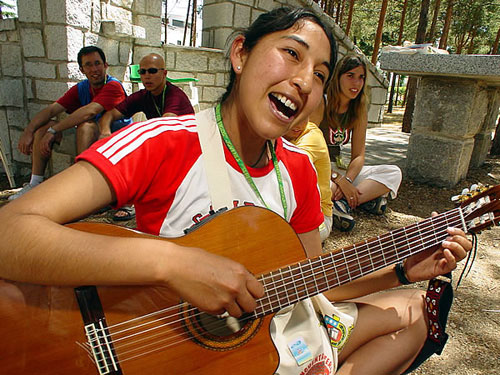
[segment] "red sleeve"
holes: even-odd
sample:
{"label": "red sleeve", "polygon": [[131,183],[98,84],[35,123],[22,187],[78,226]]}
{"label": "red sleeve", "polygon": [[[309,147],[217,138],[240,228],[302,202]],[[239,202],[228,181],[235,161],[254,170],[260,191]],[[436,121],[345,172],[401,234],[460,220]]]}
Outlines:
{"label": "red sleeve", "polygon": [[76,84],[68,90],[64,95],[57,100],[57,103],[63,106],[68,114],[70,114],[76,110],[81,107],[80,101],[79,101],[77,85]]}
{"label": "red sleeve", "polygon": [[108,111],[112,109],[118,104],[124,100],[126,96],[122,87],[120,83],[115,81],[110,81],[106,83],[98,93],[92,100],[92,101],[97,103],[103,106],[106,111]]}

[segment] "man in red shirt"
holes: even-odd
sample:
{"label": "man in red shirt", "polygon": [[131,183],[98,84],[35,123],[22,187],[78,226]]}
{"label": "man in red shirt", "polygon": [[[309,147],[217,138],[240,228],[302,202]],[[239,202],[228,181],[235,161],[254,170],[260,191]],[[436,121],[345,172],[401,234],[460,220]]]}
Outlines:
{"label": "man in red shirt", "polygon": [[[93,46],[87,46],[80,50],[77,58],[80,70],[88,78],[67,91],[62,97],[36,114],[27,126],[20,138],[18,144],[19,151],[32,157],[32,173],[30,183],[26,185],[17,193],[11,196],[9,200],[16,199],[43,181],[46,167],[51,155],[52,148],[54,143],[60,143],[63,131],[72,127],[76,127],[76,150],[78,155],[99,138],[98,118],[104,111],[112,109],[117,104],[124,100],[126,96],[125,90],[119,81],[107,74],[108,65],[104,53],[100,48]],[[66,112],[70,115],[58,122],[51,119],[62,112]],[[131,122],[128,119],[115,124],[116,128],[127,125]]]}

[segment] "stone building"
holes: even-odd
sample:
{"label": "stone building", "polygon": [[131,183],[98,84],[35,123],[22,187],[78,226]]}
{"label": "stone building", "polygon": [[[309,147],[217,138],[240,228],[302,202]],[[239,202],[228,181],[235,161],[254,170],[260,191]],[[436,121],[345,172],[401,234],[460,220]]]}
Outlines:
{"label": "stone building", "polygon": [[[282,4],[310,6],[320,11],[319,7],[310,0],[297,1],[247,0],[226,1],[222,0],[205,0],[203,10],[203,47],[199,48],[161,45],[161,0],[18,0],[18,19],[0,19],[0,139],[8,168],[18,178],[30,175],[30,158],[18,152],[17,144],[22,131],[33,116],[44,107],[59,98],[65,91],[84,77],[79,70],[76,59],[79,49],[87,45],[97,45],[105,51],[109,66],[108,73],[122,80],[128,93],[137,90],[137,85],[130,81],[129,65],[136,64],[146,54],[155,52],[165,56],[169,78],[195,77],[199,80],[196,84],[201,109],[212,106],[225,90],[228,78],[224,47],[227,37],[236,29],[247,26],[260,14]],[[369,125],[374,126],[381,123],[388,83],[378,70],[367,61],[370,68],[367,81],[371,94],[371,103],[369,111]],[[61,146],[56,146],[47,173],[53,175],[71,164],[75,155],[74,130],[66,130]],[[330,24],[339,43],[339,53],[343,55],[348,51],[358,50],[329,16],[323,15],[326,21]],[[191,96],[190,85],[181,86]]]}

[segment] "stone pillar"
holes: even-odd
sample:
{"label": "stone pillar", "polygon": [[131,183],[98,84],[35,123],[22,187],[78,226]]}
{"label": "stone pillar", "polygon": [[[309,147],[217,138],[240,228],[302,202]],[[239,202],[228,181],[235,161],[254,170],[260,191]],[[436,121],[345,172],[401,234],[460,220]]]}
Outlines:
{"label": "stone pillar", "polygon": [[491,87],[487,89],[487,112],[479,131],[474,138],[474,147],[471,158],[470,167],[478,167],[483,164],[489,152],[492,142],[492,133],[495,129],[500,106],[500,89]]}
{"label": "stone pillar", "polygon": [[411,136],[409,142],[407,157],[407,171],[409,177],[418,181],[441,186],[451,187],[466,176],[474,146],[474,137],[482,126],[488,110],[488,90],[477,81],[469,80],[458,80],[439,77],[427,76],[420,79],[417,95]]}

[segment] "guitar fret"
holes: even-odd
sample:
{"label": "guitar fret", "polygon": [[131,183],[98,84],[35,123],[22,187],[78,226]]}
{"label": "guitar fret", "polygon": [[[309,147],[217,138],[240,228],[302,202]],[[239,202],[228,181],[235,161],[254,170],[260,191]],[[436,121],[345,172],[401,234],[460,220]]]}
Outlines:
{"label": "guitar fret", "polygon": [[325,266],[324,261],[326,258],[324,257],[320,257],[319,259],[321,263],[321,269],[323,274],[323,278],[326,285],[326,288],[322,288],[322,291],[328,290],[331,288],[329,283],[327,274],[325,270]]}

